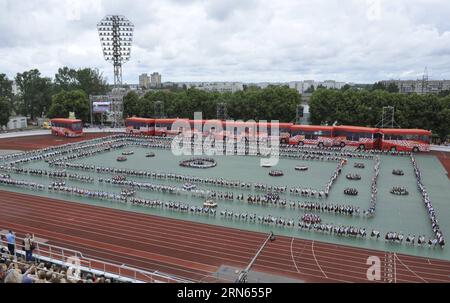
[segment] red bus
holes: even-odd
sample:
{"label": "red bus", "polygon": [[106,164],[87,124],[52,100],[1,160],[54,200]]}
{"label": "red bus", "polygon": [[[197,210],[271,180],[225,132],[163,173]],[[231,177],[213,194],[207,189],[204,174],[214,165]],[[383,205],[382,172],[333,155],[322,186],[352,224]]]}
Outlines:
{"label": "red bus", "polygon": [[223,132],[215,135],[216,139],[222,140],[226,137],[234,137],[237,141],[266,138],[268,137],[268,131],[270,131],[270,125],[268,125],[268,128],[263,131],[258,128],[258,123],[253,121],[254,122],[246,121],[247,122],[241,121],[223,121]]}
{"label": "red bus", "polygon": [[155,135],[155,119],[148,118],[144,118],[132,117],[133,118],[128,118],[125,120],[126,132],[132,134],[140,134],[152,136]]}
{"label": "red bus", "polygon": [[171,129],[174,127],[172,127],[175,122],[181,122],[186,124],[186,128],[190,128],[189,127],[190,124],[188,119],[169,118],[171,119],[155,119],[155,136],[160,136],[164,137],[169,136],[175,136],[183,132],[183,128],[178,127],[177,129]]}
{"label": "red bus", "polygon": [[200,133],[202,137],[212,136],[217,137],[215,136],[220,137],[224,134],[225,128],[224,121],[220,120],[189,120],[189,122],[191,129],[192,133],[190,134],[193,136],[200,135]]}
{"label": "red bus", "polygon": [[[293,124],[291,123],[278,123],[279,133],[278,138],[281,144],[282,143],[288,143],[291,136],[291,130],[293,126]],[[267,135],[272,137],[272,128],[276,126],[275,123],[269,122],[258,122],[258,128],[259,126],[258,132],[258,136],[263,137]],[[267,133],[263,132],[261,128],[265,128],[267,131]],[[261,134],[260,136],[259,134],[260,132]]]}
{"label": "red bus", "polygon": [[342,147],[349,146],[357,146],[360,150],[369,149],[380,149],[379,141],[377,134],[380,132],[378,128],[361,127],[353,126],[334,126],[333,129],[334,145]]}
{"label": "red bus", "polygon": [[79,137],[83,135],[83,131],[82,122],[83,121],[76,119],[55,118],[50,120],[51,121],[51,125],[52,135],[68,137]]}
{"label": "red bus", "polygon": [[309,145],[315,145],[320,147],[327,146],[332,146],[334,142],[333,137],[333,126],[326,126],[304,125],[293,125],[291,128],[291,132],[289,142],[290,145],[297,145],[302,146],[306,144]]}
{"label": "red bus", "polygon": [[430,146],[431,132],[426,130],[418,129],[378,129],[382,136],[381,143],[381,150],[400,151],[409,151],[415,152],[424,151],[428,152],[430,150]]}

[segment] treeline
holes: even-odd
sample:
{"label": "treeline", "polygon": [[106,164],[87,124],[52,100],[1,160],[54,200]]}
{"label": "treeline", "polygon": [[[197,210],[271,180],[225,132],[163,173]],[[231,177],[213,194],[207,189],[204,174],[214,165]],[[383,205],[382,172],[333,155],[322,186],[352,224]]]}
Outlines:
{"label": "treeline", "polygon": [[310,102],[310,116],[312,124],[332,124],[336,122],[342,125],[376,126],[382,117],[382,108],[385,106],[391,106],[395,107],[395,121],[403,128],[418,128],[431,130],[440,137],[443,138],[450,134],[450,96],[442,97],[433,94],[427,95],[390,93],[387,91],[377,90],[373,91],[348,89],[344,91],[320,89],[313,93]]}
{"label": "treeline", "polygon": [[14,79],[17,85],[18,93],[14,96],[12,88],[13,81],[7,78],[5,74],[0,74],[0,126],[4,125],[8,122],[9,116],[13,113],[20,115],[29,116],[33,121],[37,117],[46,116],[50,118],[55,117],[68,117],[70,111],[74,111],[77,117],[86,121],[89,119],[89,94],[105,94],[109,89],[106,79],[96,69],[86,68],[76,70],[67,67],[59,68],[54,78],[42,77],[39,69],[33,69],[22,73],[18,73]]}
{"label": "treeline", "polygon": [[141,117],[155,117],[155,102],[162,101],[165,117],[194,118],[194,112],[202,112],[203,119],[213,119],[217,118],[217,106],[220,102],[226,104],[227,117],[231,119],[253,120],[278,120],[282,122],[292,122],[295,118],[297,105],[300,104],[301,97],[297,90],[288,88],[287,86],[270,86],[264,89],[251,88],[233,93],[227,93],[209,92],[191,88],[183,91],[153,91],[146,93],[143,97],[139,97],[135,92],[128,93],[124,98],[124,117],[138,116]]}

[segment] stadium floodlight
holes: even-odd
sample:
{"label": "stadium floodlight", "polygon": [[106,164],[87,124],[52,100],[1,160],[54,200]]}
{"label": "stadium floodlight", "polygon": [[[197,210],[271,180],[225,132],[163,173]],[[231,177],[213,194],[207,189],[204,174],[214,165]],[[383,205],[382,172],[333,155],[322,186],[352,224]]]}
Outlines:
{"label": "stadium floodlight", "polygon": [[98,32],[105,60],[112,63],[114,67],[114,83],[115,87],[122,85],[122,64],[130,60],[134,26],[126,17],[119,15],[106,15],[97,25]]}

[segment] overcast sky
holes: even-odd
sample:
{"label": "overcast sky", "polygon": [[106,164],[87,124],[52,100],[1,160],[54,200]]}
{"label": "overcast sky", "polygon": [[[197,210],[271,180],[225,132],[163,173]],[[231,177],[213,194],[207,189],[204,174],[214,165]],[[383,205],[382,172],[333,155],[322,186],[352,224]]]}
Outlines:
{"label": "overcast sky", "polygon": [[123,14],[135,24],[132,58],[123,68],[124,83],[137,83],[139,73],[161,72],[163,81],[210,81],[279,82],[310,79],[321,80],[331,79],[348,82],[369,83],[384,79],[414,79],[421,77],[426,65],[431,79],[450,79],[450,0],[278,0],[274,1],[252,0],[115,0],[0,0],[0,72],[12,77],[19,72],[37,67],[45,76],[53,77],[59,66],[98,68],[112,82],[112,65],[104,61],[96,28],[97,23],[107,14]]}

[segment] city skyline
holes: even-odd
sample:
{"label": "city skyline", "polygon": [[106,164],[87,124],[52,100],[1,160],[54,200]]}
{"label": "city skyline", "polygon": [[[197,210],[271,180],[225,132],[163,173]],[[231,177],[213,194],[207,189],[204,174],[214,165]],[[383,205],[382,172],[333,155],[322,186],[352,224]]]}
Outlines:
{"label": "city skyline", "polygon": [[171,1],[157,2],[134,1],[132,6],[122,1],[91,1],[89,7],[77,0],[57,1],[31,1],[24,3],[7,0],[0,0],[0,25],[3,29],[0,34],[0,71],[12,78],[18,73],[37,67],[44,76],[53,78],[59,67],[66,66],[73,68],[91,67],[96,68],[113,83],[112,67],[104,61],[95,26],[106,14],[117,13],[127,16],[135,25],[135,41],[131,54],[131,60],[123,66],[123,83],[136,83],[138,75],[157,71],[163,75],[165,82],[242,82],[246,83],[298,81],[312,79],[317,81],[334,80],[341,82],[366,83],[392,79],[413,80],[421,78],[427,65],[430,79],[450,79],[450,22],[442,12],[450,11],[450,3],[438,0],[428,1],[423,0],[390,2],[382,0],[352,1],[281,1],[274,3],[262,1]]}

